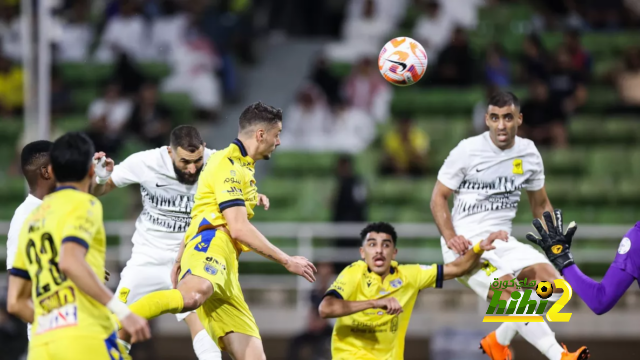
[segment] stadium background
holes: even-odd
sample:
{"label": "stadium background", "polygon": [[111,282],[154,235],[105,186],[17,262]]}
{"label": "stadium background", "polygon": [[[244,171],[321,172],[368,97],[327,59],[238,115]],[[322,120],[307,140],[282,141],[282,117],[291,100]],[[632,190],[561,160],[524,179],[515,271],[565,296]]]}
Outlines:
{"label": "stadium background", "polygon": [[[247,103],[260,100],[285,109],[283,143],[271,161],[258,165],[258,188],[272,199],[270,211],[257,210],[255,220],[268,237],[288,252],[311,257],[320,268],[317,285],[310,285],[254,254],[242,255],[241,280],[250,306],[260,326],[268,359],[329,359],[330,323],[319,320],[315,311],[319,297],[344,264],[357,259],[357,234],[364,221],[383,220],[396,224],[401,235],[399,261],[430,263],[441,261],[439,237],[430,213],[429,200],[438,170],[449,151],[463,138],[483,131],[481,116],[489,89],[512,89],[526,105],[524,135],[536,140],[544,159],[550,200],[580,225],[574,254],[583,271],[598,279],[614,257],[620,237],[640,218],[640,54],[640,7],[635,0],[573,0],[510,1],[470,0],[334,0],[312,1],[278,0],[88,0],[30,1],[2,0],[0,7],[0,138],[0,233],[4,242],[12,213],[25,197],[25,184],[20,175],[17,155],[25,141],[57,136],[67,130],[85,130],[118,162],[133,152],[165,144],[172,125],[193,124],[201,130],[210,148],[224,148],[236,134],[238,114]],[[458,360],[485,359],[476,352],[479,338],[496,326],[480,322],[487,305],[456,282],[448,282],[444,290],[421,292],[407,337],[406,359]],[[609,314],[599,317],[591,313],[576,295],[567,307],[574,315],[570,323],[551,324],[558,338],[571,348],[588,344],[595,359],[640,358],[640,293],[635,284]],[[427,75],[417,86],[396,89],[382,82],[374,63],[381,45],[394,36],[411,36],[426,46],[430,61]],[[103,197],[109,242],[108,266],[113,276],[107,285],[115,290],[121,269],[129,255],[133,221],[140,210],[139,189],[130,186]],[[187,327],[167,315],[153,322],[153,340],[133,349],[134,359],[194,359]],[[26,347],[25,325],[6,314],[4,304],[0,309],[0,359],[18,359]],[[525,195],[518,211],[514,232],[522,241],[531,218]],[[518,360],[543,358],[534,348],[518,339],[513,345]]]}

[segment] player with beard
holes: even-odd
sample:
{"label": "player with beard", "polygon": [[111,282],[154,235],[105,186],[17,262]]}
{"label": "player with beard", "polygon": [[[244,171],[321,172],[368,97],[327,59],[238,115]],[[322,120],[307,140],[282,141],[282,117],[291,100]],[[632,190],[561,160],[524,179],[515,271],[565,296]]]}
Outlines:
{"label": "player with beard", "polygon": [[304,257],[288,255],[268,241],[250,221],[254,215],[254,209],[260,202],[254,173],[256,161],[270,159],[273,152],[280,143],[280,134],[282,130],[282,110],[259,102],[248,106],[239,116],[239,135],[230,145],[211,156],[200,178],[190,225],[181,248],[180,256],[181,262],[174,266],[172,277],[177,285],[176,289],[159,291],[146,295],[132,305],[133,312],[149,320],[166,313],[177,314],[197,309],[198,316],[209,334],[223,351],[228,351],[234,360],[255,360],[266,359],[257,324],[244,298],[239,279],[239,257],[243,252],[254,251],[266,258],[282,265],[290,272],[303,277],[310,282],[315,281],[316,267]]}
{"label": "player with beard", "polygon": [[[96,169],[96,178],[92,193],[97,196],[103,195],[118,187],[139,183],[142,197],[143,209],[136,222],[136,229],[132,238],[133,246],[132,255],[121,274],[121,279],[116,292],[120,300],[126,304],[132,304],[145,295],[156,291],[172,289],[171,272],[186,232],[190,225],[192,209],[197,188],[197,182],[204,165],[215,150],[208,150],[197,129],[191,126],[178,126],[170,134],[170,146],[134,153],[117,166],[101,152],[96,154],[95,158],[98,162]],[[180,314],[176,314],[178,321],[185,320],[190,330],[193,341],[194,350],[199,360],[221,360],[221,352],[205,331],[194,311]],[[261,195],[260,204],[268,208],[268,199]],[[129,340],[128,334],[122,332],[119,338]]]}
{"label": "player with beard", "polygon": [[[441,242],[444,262],[448,263],[463,255],[475,244],[494,231],[504,230],[510,233],[522,190],[526,190],[534,218],[541,218],[544,211],[553,211],[545,189],[545,179],[542,158],[532,141],[516,136],[517,131],[523,120],[518,98],[510,92],[497,92],[490,98],[485,118],[489,131],[477,136],[462,140],[450,153],[440,170],[431,201],[431,210],[442,237]],[[491,299],[494,295],[489,285],[497,278],[502,281],[529,279],[539,282],[559,279],[560,275],[545,256],[531,246],[510,237],[509,242],[496,242],[496,250],[483,254],[480,266],[457,280],[474,290],[482,299]],[[512,356],[508,346],[517,332],[550,360],[584,360],[590,356],[586,346],[571,354],[556,341],[554,333],[545,322],[535,322],[525,323],[511,322],[503,324],[481,341],[481,349],[493,360],[510,360]],[[509,301],[514,288],[510,287],[502,291],[501,299]],[[448,199],[455,193],[453,211],[449,210]],[[557,301],[562,294],[554,293],[549,301]]]}

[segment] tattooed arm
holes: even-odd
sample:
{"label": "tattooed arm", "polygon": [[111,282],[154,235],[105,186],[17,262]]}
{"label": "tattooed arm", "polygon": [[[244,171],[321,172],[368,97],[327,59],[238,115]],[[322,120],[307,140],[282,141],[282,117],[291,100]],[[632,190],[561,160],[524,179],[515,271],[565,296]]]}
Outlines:
{"label": "tattooed arm", "polygon": [[227,223],[233,239],[252,249],[252,250],[266,258],[281,264],[289,271],[293,273],[301,276],[311,282],[315,281],[314,273],[316,270],[312,263],[305,258],[297,256],[289,256],[271,243],[249,221],[245,206],[234,206],[223,211],[223,215]]}

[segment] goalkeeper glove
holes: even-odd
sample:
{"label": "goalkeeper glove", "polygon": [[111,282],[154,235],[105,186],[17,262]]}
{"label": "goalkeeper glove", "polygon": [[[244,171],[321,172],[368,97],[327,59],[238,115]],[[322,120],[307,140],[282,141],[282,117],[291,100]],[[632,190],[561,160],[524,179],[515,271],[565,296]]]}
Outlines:
{"label": "goalkeeper glove", "polygon": [[562,269],[574,264],[574,261],[570,249],[572,238],[578,228],[575,222],[571,222],[563,235],[563,224],[562,211],[559,209],[554,210],[555,220],[551,213],[547,211],[542,214],[546,224],[547,230],[544,228],[540,219],[534,219],[532,224],[539,234],[540,238],[536,237],[533,233],[528,233],[526,236],[527,239],[541,247],[551,262],[562,275]]}

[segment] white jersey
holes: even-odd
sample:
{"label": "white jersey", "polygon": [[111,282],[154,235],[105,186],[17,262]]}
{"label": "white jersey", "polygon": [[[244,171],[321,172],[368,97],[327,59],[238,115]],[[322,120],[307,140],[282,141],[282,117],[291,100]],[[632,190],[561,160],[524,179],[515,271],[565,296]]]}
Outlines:
{"label": "white jersey", "polygon": [[512,221],[515,217],[522,190],[535,191],[543,189],[545,180],[542,158],[531,140],[516,137],[514,146],[506,150],[499,149],[490,138],[489,131],[480,135],[463,140],[451,151],[438,174],[438,181],[454,191],[454,205],[452,211],[452,221],[456,234],[461,235],[475,243],[495,231],[504,230],[510,233],[512,228]]}
{"label": "white jersey", "polygon": [[7,269],[11,268],[16,255],[19,237],[22,227],[26,219],[43,201],[32,195],[30,193],[22,204],[16,209],[14,215],[11,220],[7,241]]}
{"label": "white jersey", "polygon": [[[172,160],[168,152],[168,146],[140,152],[131,155],[115,167],[110,178],[117,187],[122,187],[132,184],[139,184],[142,197],[143,209],[136,222],[136,230],[132,240],[134,245],[170,252],[178,251],[182,240],[191,220],[190,213],[194,203],[194,198],[197,188],[197,183],[193,185],[187,185],[179,182],[175,173]],[[205,149],[204,158],[205,163],[215,150]]]}

